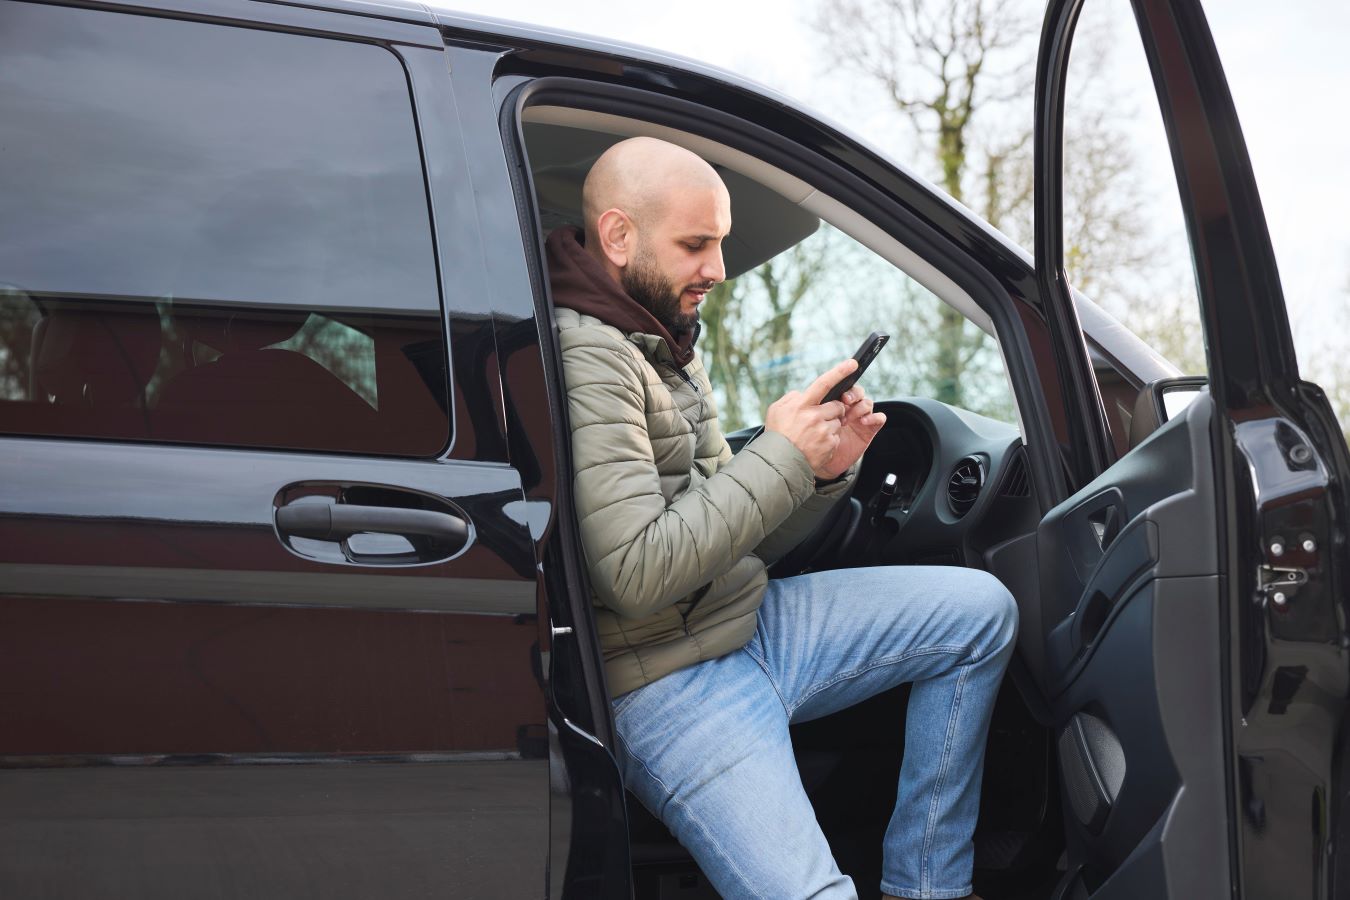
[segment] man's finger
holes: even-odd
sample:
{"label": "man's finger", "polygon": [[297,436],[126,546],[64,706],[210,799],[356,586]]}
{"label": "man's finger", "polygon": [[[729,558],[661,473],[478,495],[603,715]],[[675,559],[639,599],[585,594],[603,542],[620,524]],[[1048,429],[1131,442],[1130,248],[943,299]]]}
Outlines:
{"label": "man's finger", "polygon": [[845,377],[854,371],[858,364],[856,360],[849,358],[838,364],[818,377],[803,393],[805,402],[819,404],[829,391]]}
{"label": "man's finger", "polygon": [[855,402],[847,407],[847,419],[855,421],[863,418],[873,411],[873,402],[869,398]]}
{"label": "man's finger", "polygon": [[847,403],[851,404],[855,404],[866,398],[865,391],[860,384],[855,384],[846,392],[842,399]]}
{"label": "man's finger", "polygon": [[837,401],[830,401],[832,402],[819,404],[818,408],[826,419],[842,419],[846,414],[848,410],[844,403]]}

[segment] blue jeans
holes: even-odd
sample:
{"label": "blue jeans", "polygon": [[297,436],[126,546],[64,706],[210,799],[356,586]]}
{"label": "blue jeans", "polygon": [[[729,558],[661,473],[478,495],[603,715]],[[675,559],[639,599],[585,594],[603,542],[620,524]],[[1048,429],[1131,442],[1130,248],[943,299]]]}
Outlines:
{"label": "blue jeans", "polygon": [[690,852],[724,899],[857,898],[853,884],[837,867],[798,775],[787,726],[835,712],[901,683],[913,682],[906,721],[905,748],[896,803],[884,840],[882,891],[909,898],[956,898],[971,893],[973,845],[986,738],[993,702],[1013,647],[1018,614],[1012,596],[993,576],[975,569],[914,566],[828,571],[769,582],[754,635],[742,650],[679,670],[613,701],[624,782]]}

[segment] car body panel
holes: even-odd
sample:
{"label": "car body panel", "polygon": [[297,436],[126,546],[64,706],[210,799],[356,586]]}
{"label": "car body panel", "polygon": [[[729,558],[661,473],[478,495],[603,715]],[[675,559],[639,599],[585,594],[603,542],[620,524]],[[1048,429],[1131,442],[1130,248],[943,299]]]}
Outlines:
{"label": "car body panel", "polygon": [[[177,19],[203,29],[241,25],[313,38],[380,43],[402,60],[414,109],[442,298],[440,324],[451,359],[453,442],[431,458],[414,459],[80,439],[0,438],[0,597],[3,738],[0,742],[0,894],[7,896],[428,896],[541,895],[548,867],[549,745],[540,651],[539,576],[520,473],[510,465],[487,277],[443,40],[432,24],[271,4],[118,4],[115,14]],[[383,553],[380,540],[358,534],[343,542],[289,536],[276,519],[283,504],[332,500],[400,507],[431,503],[468,523],[467,546],[436,554]]]}

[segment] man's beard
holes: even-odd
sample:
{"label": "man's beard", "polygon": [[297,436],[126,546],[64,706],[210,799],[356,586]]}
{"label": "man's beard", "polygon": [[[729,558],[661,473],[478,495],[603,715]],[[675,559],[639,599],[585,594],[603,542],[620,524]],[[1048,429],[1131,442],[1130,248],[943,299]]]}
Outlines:
{"label": "man's beard", "polygon": [[633,261],[621,271],[620,278],[623,289],[638,303],[646,309],[673,335],[692,328],[699,318],[698,310],[685,314],[681,308],[681,292],[662,274],[649,253],[640,249]]}

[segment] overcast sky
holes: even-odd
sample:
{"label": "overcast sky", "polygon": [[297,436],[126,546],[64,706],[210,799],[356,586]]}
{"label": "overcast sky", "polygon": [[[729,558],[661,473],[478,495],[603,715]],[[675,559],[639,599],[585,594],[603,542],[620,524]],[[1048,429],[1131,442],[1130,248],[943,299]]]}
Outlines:
{"label": "overcast sky", "polygon": [[[1244,128],[1272,235],[1301,358],[1321,350],[1327,314],[1350,303],[1350,225],[1350,119],[1345,115],[1344,98],[1350,95],[1350,57],[1343,44],[1350,31],[1350,5],[1330,0],[1293,0],[1277,7],[1261,0],[1211,0],[1205,5]],[[673,52],[737,72],[845,120],[849,129],[901,161],[907,151],[894,117],[879,99],[873,106],[849,79],[830,67],[809,24],[816,0],[735,0],[714,5],[612,3],[593,0],[433,0],[439,7],[608,37]],[[1033,0],[1027,0],[1029,10],[1044,8]]]}

